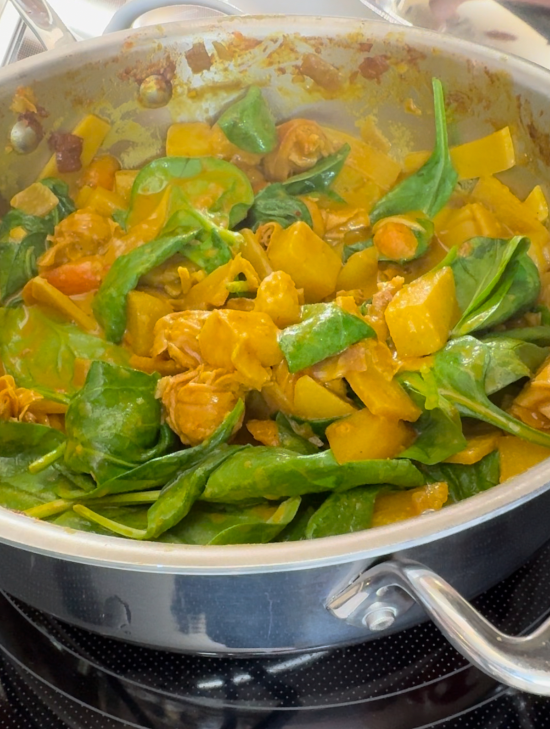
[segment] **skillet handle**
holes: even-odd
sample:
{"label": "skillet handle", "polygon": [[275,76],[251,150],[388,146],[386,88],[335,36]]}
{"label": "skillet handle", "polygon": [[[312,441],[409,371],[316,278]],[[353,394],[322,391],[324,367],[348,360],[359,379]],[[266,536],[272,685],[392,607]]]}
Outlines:
{"label": "skillet handle", "polygon": [[130,0],[118,10],[104,30],[104,34],[130,28],[137,18],[145,13],[155,9],[177,5],[178,6],[187,5],[198,6],[206,9],[218,11],[224,15],[242,15],[243,13],[236,7],[223,0]]}
{"label": "skillet handle", "polygon": [[50,5],[44,0],[11,0],[13,4],[27,25],[32,31],[46,50],[50,50],[63,46],[71,45],[76,42],[73,35]]}
{"label": "skillet handle", "polygon": [[332,614],[351,624],[365,626],[372,630],[384,630],[392,625],[396,617],[412,605],[409,596],[419,603],[453,646],[477,668],[504,684],[528,693],[550,696],[550,618],[532,633],[523,637],[510,636],[503,633],[490,623],[445,581],[434,572],[418,563],[394,560],[381,563],[363,573],[358,579],[329,601],[326,606]]}

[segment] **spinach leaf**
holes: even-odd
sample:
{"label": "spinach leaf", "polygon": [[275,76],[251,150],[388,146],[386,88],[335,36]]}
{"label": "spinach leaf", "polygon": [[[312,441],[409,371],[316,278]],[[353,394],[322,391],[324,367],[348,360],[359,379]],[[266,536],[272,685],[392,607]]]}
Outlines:
{"label": "spinach leaf", "polygon": [[501,338],[516,340],[520,340],[524,342],[538,345],[540,347],[546,347],[550,346],[550,324],[530,327],[513,329],[497,332],[492,332],[482,337],[482,341],[492,341]]}
{"label": "spinach leaf", "polygon": [[52,400],[64,399],[78,388],[74,385],[75,360],[100,360],[125,365],[130,360],[128,351],[82,331],[80,328],[53,315],[47,315],[39,306],[28,307],[0,309],[0,358],[7,373],[13,376],[19,386],[34,389]]}
{"label": "spinach leaf", "polygon": [[267,186],[258,193],[250,210],[248,219],[250,227],[255,231],[261,225],[267,222],[277,222],[285,229],[297,221],[303,221],[313,228],[313,222],[307,205],[301,200],[290,195],[282,184],[276,183]]}
{"label": "spinach leaf", "polygon": [[232,254],[230,249],[217,230],[212,230],[203,241],[197,240],[184,245],[181,250],[182,254],[201,268],[208,274],[228,262],[232,259]]}
{"label": "spinach leaf", "polygon": [[344,245],[342,253],[342,262],[345,264],[353,254],[364,250],[373,246],[372,238],[365,241],[360,241],[352,244]]}
{"label": "spinach leaf", "polygon": [[89,494],[89,498],[102,498],[112,494],[121,494],[136,491],[143,491],[157,487],[164,486],[180,473],[189,469],[202,461],[230,438],[241,419],[244,411],[244,403],[240,400],[212,435],[201,444],[152,459],[147,462],[108,481]]}
{"label": "spinach leaf", "polygon": [[270,500],[326,491],[342,491],[361,485],[388,483],[403,487],[423,486],[421,474],[411,462],[406,460],[368,460],[338,464],[330,450],[310,455],[302,455],[280,448],[258,446],[237,453],[222,464],[211,476],[202,497],[205,501],[233,503],[261,497]]}
{"label": "spinach leaf", "polygon": [[67,447],[65,453],[65,465],[78,473],[90,473],[100,484],[156,457],[162,456],[174,442],[174,437],[169,428],[161,437],[161,403],[154,397],[159,376],[101,362],[93,362],[84,386],[71,400],[66,416]]}
{"label": "spinach leaf", "polygon": [[318,448],[312,443],[295,432],[288,418],[283,413],[279,412],[276,417],[276,423],[278,427],[280,446],[287,450],[306,455],[318,452]]}
{"label": "spinach leaf", "polygon": [[282,184],[288,193],[292,195],[306,195],[313,192],[326,192],[341,171],[346,160],[351,150],[350,145],[346,143],[336,152],[324,158],[318,162],[310,169],[297,175],[292,176]]}
{"label": "spinach leaf", "polygon": [[527,342],[506,337],[486,337],[482,340],[488,349],[489,359],[485,382],[485,391],[487,395],[493,394],[514,382],[525,377],[532,377],[543,363],[548,355],[549,349]]}
{"label": "spinach leaf", "polygon": [[433,88],[436,136],[435,147],[429,159],[418,171],[398,184],[376,204],[370,214],[372,224],[383,218],[395,215],[421,210],[430,220],[442,209],[449,199],[459,178],[452,163],[449,151],[443,89],[440,80],[433,78]]}
{"label": "spinach leaf", "polygon": [[375,336],[374,330],[364,321],[333,303],[328,304],[315,304],[303,307],[303,320],[299,323],[286,328],[279,334],[279,344],[292,374],[343,351],[351,345],[363,339]]}
{"label": "spinach leaf", "polygon": [[457,299],[462,315],[453,330],[453,336],[460,336],[477,330],[492,327],[528,309],[538,297],[540,289],[540,279],[536,266],[526,254],[530,244],[528,237],[516,236],[509,240],[486,238],[473,238],[459,249],[453,249],[442,264],[448,263],[451,267],[455,281]]}
{"label": "spinach leaf", "polygon": [[435,464],[463,450],[466,446],[467,442],[463,434],[460,416],[455,407],[444,398],[438,396],[436,402],[430,402],[430,397],[424,378],[418,373],[407,373],[398,379],[415,404],[422,409],[422,415],[412,426],[417,433],[417,437],[412,445],[398,456],[430,465]]}
{"label": "spinach leaf", "polygon": [[46,235],[41,232],[28,234],[21,242],[8,242],[0,243],[0,303],[4,302],[8,297],[22,289],[26,283],[38,273],[37,259],[46,251]]}
{"label": "spinach leaf", "polygon": [[212,545],[233,544],[255,544],[272,542],[294,519],[301,501],[300,497],[293,497],[279,504],[266,503],[247,507],[238,507],[227,505],[213,505],[205,503],[197,503],[188,515],[177,526],[166,532],[160,537],[159,541],[171,543]]}
{"label": "spinach leaf", "polygon": [[434,356],[433,373],[437,383],[439,394],[453,404],[462,415],[479,419],[520,438],[550,448],[550,434],[535,429],[526,425],[499,408],[490,401],[486,393],[487,374],[490,369],[491,355],[490,347],[470,336],[465,336],[450,342]]}
{"label": "spinach leaf", "polygon": [[395,255],[391,256],[383,253],[379,249],[379,261],[388,261],[403,264],[421,257],[428,249],[434,234],[434,226],[432,222],[426,218],[417,217],[416,226],[410,228],[412,234],[415,240],[415,248],[410,250],[406,256],[401,256]]}
{"label": "spinach leaf", "polygon": [[127,312],[127,296],[137,285],[142,276],[178,252],[195,236],[192,232],[184,236],[162,237],[146,243],[124,255],[116,259],[102,283],[94,299],[93,310],[97,320],[104,329],[106,338],[111,342],[118,343],[122,340],[126,328]]}
{"label": "spinach leaf", "polygon": [[326,498],[326,494],[312,494],[301,497],[301,502],[297,512],[293,520],[280,533],[274,541],[280,542],[285,541],[300,541],[306,539],[306,531],[309,520]]}
{"label": "spinach leaf", "polygon": [[455,503],[498,485],[500,480],[500,457],[497,449],[486,456],[477,463],[470,465],[440,463],[425,469],[426,477],[429,483],[445,481],[449,486],[449,500]]}
{"label": "spinach leaf", "polygon": [[[254,200],[254,194],[248,178],[240,169],[228,162],[209,157],[195,158],[173,157],[157,158],[144,166],[137,175],[132,188],[128,216],[129,225],[135,215],[138,196],[160,194],[171,182],[178,182],[173,192],[178,191],[188,207],[200,213],[211,215],[218,225],[231,228],[244,219]],[[212,195],[212,190],[218,191],[216,195]]]}
{"label": "spinach leaf", "polygon": [[77,209],[69,193],[69,188],[68,184],[59,179],[50,177],[41,179],[40,183],[46,186],[55,194],[59,201],[57,206],[51,214],[51,221],[54,226]]}
{"label": "spinach leaf", "polygon": [[310,518],[306,530],[306,538],[310,539],[350,533],[370,528],[372,522],[375,500],[384,486],[371,486],[355,488],[345,492],[331,494]]}
{"label": "spinach leaf", "polygon": [[278,137],[274,119],[260,89],[256,86],[251,86],[244,97],[231,105],[218,119],[218,124],[229,141],[240,149],[257,154],[267,154],[277,147]]}

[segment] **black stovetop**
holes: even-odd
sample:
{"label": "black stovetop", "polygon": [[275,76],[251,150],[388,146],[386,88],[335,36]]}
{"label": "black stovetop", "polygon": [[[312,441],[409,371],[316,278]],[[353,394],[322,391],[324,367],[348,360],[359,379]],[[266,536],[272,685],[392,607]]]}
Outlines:
{"label": "black stovetop", "polygon": [[[61,623],[0,593],[0,729],[117,729],[124,726],[145,729],[315,729],[419,729],[424,726],[445,729],[548,729],[550,725],[550,700],[508,690],[467,664],[430,622],[359,646],[293,656],[250,659],[223,659],[172,654],[122,643]],[[522,568],[474,601],[479,610],[500,628],[513,634],[527,632],[550,612],[550,542]]]}

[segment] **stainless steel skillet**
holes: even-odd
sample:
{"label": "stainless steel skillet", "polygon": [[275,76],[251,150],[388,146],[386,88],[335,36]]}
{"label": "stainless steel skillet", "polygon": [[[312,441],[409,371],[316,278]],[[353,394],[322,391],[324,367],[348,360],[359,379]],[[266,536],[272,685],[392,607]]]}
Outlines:
{"label": "stainless steel skillet", "polygon": [[[510,573],[550,536],[548,525],[550,465],[544,464],[506,484],[438,513],[376,530],[309,542],[237,547],[191,547],[132,542],[72,532],[0,509],[0,587],[35,606],[68,621],[117,638],[173,650],[231,654],[307,650],[374,638],[383,629],[397,630],[425,617],[406,595],[414,594],[462,652],[486,671],[521,689],[550,694],[548,627],[525,643],[506,639],[481,622],[452,592],[442,577],[469,598]],[[398,148],[420,148],[430,143],[430,116],[412,117],[403,112],[404,101],[412,95],[418,108],[430,109],[430,76],[440,76],[454,99],[455,134],[469,139],[511,122],[521,150],[536,179],[549,180],[550,77],[546,71],[519,60],[454,39],[411,29],[398,32],[383,24],[328,18],[233,18],[215,22],[199,22],[120,33],[47,53],[0,72],[0,134],[7,141],[16,119],[8,107],[18,85],[30,85],[50,115],[45,121],[45,135],[57,124],[66,129],[90,110],[112,121],[113,129],[106,145],[121,156],[126,164],[138,164],[161,151],[164,132],[171,121],[208,118],[243,85],[261,82],[280,119],[300,112],[353,130],[356,115],[375,112]],[[338,67],[345,77],[354,76],[365,55],[386,54],[392,61],[392,72],[333,99],[314,86],[297,82],[293,72],[303,52],[315,52]],[[49,154],[44,142],[26,155],[0,152],[0,191],[5,199],[33,179]],[[151,109],[138,105],[139,80],[145,71],[158,72],[169,59],[175,69],[172,97],[163,108]],[[184,54],[200,39],[213,55],[213,67],[199,75],[191,73]],[[235,40],[235,33],[257,40],[230,62],[217,58],[213,41]],[[520,189],[527,169],[513,183]]]}

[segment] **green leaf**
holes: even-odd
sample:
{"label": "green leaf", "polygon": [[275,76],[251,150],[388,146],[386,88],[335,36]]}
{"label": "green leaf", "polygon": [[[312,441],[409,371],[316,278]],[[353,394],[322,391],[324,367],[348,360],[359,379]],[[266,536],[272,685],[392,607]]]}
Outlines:
{"label": "green leaf", "polygon": [[202,497],[205,501],[232,503],[258,498],[273,500],[325,491],[342,491],[361,485],[388,483],[403,487],[423,486],[422,475],[411,462],[406,460],[370,460],[338,464],[330,450],[310,455],[302,455],[280,448],[258,446],[240,451],[222,464],[210,478]]}
{"label": "green leaf", "polygon": [[500,457],[497,449],[486,456],[477,463],[471,465],[453,464],[447,464],[443,463],[424,469],[429,483],[438,482],[447,482],[449,489],[449,500],[455,503],[498,485],[500,480]]}
{"label": "green leaf", "polygon": [[205,271],[208,274],[228,262],[232,259],[232,254],[230,249],[217,230],[212,230],[203,241],[194,241],[183,246],[181,250],[183,255]]}
{"label": "green leaf", "polygon": [[[187,202],[188,207],[201,213],[210,215],[215,224],[224,227],[233,227],[246,217],[248,211],[254,200],[254,194],[248,178],[239,168],[228,162],[209,157],[196,158],[167,157],[154,160],[141,169],[135,180],[132,188],[128,218],[131,222],[138,196],[159,194],[172,182],[178,182],[173,192],[178,191]],[[205,201],[212,200],[212,188],[219,191],[211,205],[207,206]]]}
{"label": "green leaf", "polygon": [[193,238],[193,232],[185,236],[161,237],[144,244],[124,255],[116,259],[102,283],[93,301],[93,311],[97,320],[104,330],[106,338],[111,342],[120,343],[124,335],[127,319],[127,296],[137,285],[142,276],[178,252]]}
{"label": "green leaf", "polygon": [[34,389],[49,398],[56,400],[63,399],[77,390],[74,381],[75,359],[108,361],[114,364],[128,364],[130,352],[84,332],[80,328],[57,317],[45,314],[41,308],[34,306],[13,309],[9,308],[0,309],[0,358],[7,373],[13,376],[19,386]]}
{"label": "green leaf", "polygon": [[292,195],[305,195],[314,192],[326,192],[339,174],[351,150],[350,145],[346,143],[336,152],[324,158],[318,162],[310,169],[305,172],[292,176],[282,184],[288,193]]}
{"label": "green leaf", "polygon": [[503,338],[521,341],[538,345],[540,347],[546,347],[550,346],[550,324],[530,327],[510,329],[498,332],[492,332],[482,337],[482,341],[493,340]]}
{"label": "green leaf", "polygon": [[306,539],[306,531],[309,520],[326,498],[325,494],[314,494],[301,497],[301,502],[298,510],[292,521],[282,530],[274,541],[280,542],[289,541],[301,541]]}
{"label": "green leaf", "polygon": [[249,212],[249,220],[250,226],[254,231],[261,225],[267,222],[275,222],[286,228],[298,221],[302,221],[313,227],[312,219],[307,205],[301,200],[290,195],[282,184],[276,183],[267,186],[258,193]]}
{"label": "green leaf", "polygon": [[366,338],[375,336],[375,332],[368,324],[358,317],[344,310],[335,303],[310,305],[303,308],[303,319],[300,323],[284,329],[279,336],[279,344],[287,361],[290,373],[295,373],[343,351],[353,344]]}
{"label": "green leaf", "polygon": [[164,455],[169,446],[174,444],[174,437],[166,437],[170,431],[161,437],[161,403],[154,397],[159,376],[101,362],[94,362],[90,369],[84,386],[72,399],[66,415],[67,446],[64,457],[66,466],[79,473],[90,473],[100,484],[154,458]]}
{"label": "green leaf", "polygon": [[8,242],[0,243],[0,303],[4,302],[8,297],[22,289],[26,283],[38,273],[37,259],[46,251],[46,234],[38,232],[29,234],[19,242]]}
{"label": "green leaf", "polygon": [[265,154],[270,152],[277,146],[278,138],[275,122],[270,110],[263,97],[261,90],[255,86],[251,86],[244,97],[230,106],[218,119],[218,124],[230,142],[245,151],[257,154]]}
{"label": "green leaf", "polygon": [[272,542],[286,527],[292,523],[301,501],[300,497],[293,497],[279,504],[266,503],[248,507],[240,507],[202,503],[195,504],[188,516],[175,527],[161,536],[159,541],[171,543],[212,545],[233,544],[255,544]]}
{"label": "green leaf", "polygon": [[426,218],[418,218],[417,221],[419,228],[411,228],[416,241],[416,248],[407,258],[393,258],[379,254],[379,261],[389,261],[403,264],[421,257],[428,249],[434,234],[434,226],[432,222]]}
{"label": "green leaf", "polygon": [[550,434],[535,429],[526,425],[499,408],[490,401],[486,393],[486,383],[491,361],[491,347],[469,336],[465,336],[450,342],[434,356],[433,373],[437,382],[439,394],[455,405],[459,412],[463,415],[481,420],[523,439],[550,448]]}
{"label": "green leaf", "polygon": [[143,464],[106,482],[89,495],[90,498],[101,498],[113,494],[120,494],[135,491],[143,491],[166,485],[178,474],[201,462],[230,438],[241,419],[244,411],[244,404],[241,399],[211,436],[199,445],[181,450],[161,457],[154,458]]}
{"label": "green leaf", "polygon": [[50,189],[56,196],[59,202],[55,209],[47,217],[49,217],[54,226],[76,210],[75,204],[70,196],[68,184],[57,178],[50,177],[41,179],[40,183]]}
{"label": "green leaf", "polygon": [[276,422],[278,429],[279,439],[281,448],[305,455],[318,452],[318,448],[308,440],[297,434],[293,429],[290,421],[283,413],[279,412],[276,417]]}
{"label": "green leaf", "polygon": [[540,289],[540,279],[536,266],[526,254],[530,244],[528,237],[516,236],[509,240],[486,238],[473,238],[458,249],[453,249],[447,257],[454,275],[457,299],[462,315],[453,330],[453,335],[458,336],[494,326],[528,309],[538,297]]}
{"label": "green leaf", "polygon": [[334,493],[330,495],[311,517],[306,528],[306,538],[310,539],[350,533],[360,531],[371,527],[375,501],[379,493],[385,486],[371,486],[355,488],[342,493]]}
{"label": "green leaf", "polygon": [[436,136],[435,147],[429,159],[418,171],[398,184],[376,204],[370,214],[370,219],[372,224],[383,218],[415,211],[422,211],[430,220],[444,207],[454,190],[458,177],[452,163],[449,151],[443,89],[440,80],[433,78],[433,88]]}
{"label": "green leaf", "polygon": [[485,383],[485,391],[488,396],[501,390],[510,384],[525,377],[532,377],[543,363],[548,355],[550,350],[546,347],[541,347],[531,343],[506,337],[484,337],[483,342],[489,350],[489,359]]}
{"label": "green leaf", "polygon": [[466,446],[467,442],[463,434],[460,416],[455,407],[443,397],[438,397],[437,406],[428,409],[430,395],[425,381],[419,373],[407,373],[398,379],[417,406],[422,409],[422,416],[411,425],[417,433],[417,437],[412,445],[398,456],[430,465],[437,463],[463,450]]}
{"label": "green leaf", "polygon": [[345,245],[342,252],[342,263],[345,264],[353,254],[364,250],[373,246],[372,238],[364,241],[360,241],[356,243]]}

